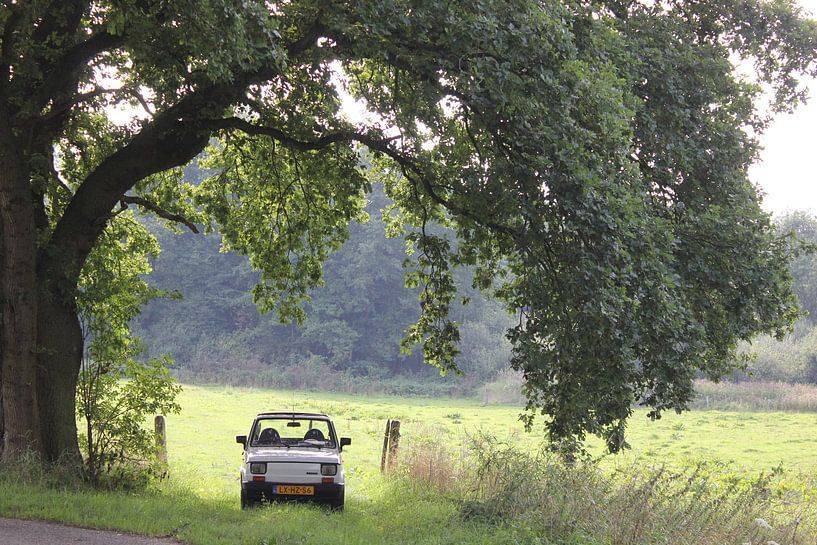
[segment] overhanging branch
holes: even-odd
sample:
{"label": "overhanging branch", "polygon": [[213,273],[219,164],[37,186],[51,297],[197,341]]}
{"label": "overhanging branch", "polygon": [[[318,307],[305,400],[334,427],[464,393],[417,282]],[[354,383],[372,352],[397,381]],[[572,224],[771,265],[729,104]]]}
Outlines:
{"label": "overhanging branch", "polygon": [[151,202],[143,198],[129,195],[126,195],[119,200],[124,209],[129,204],[134,204],[152,212],[161,217],[170,221],[183,224],[194,233],[198,234],[199,231],[195,224],[183,216],[170,212]]}
{"label": "overhanging branch", "polygon": [[[261,135],[271,137],[287,147],[299,151],[319,151],[335,143],[346,142],[357,142],[366,146],[371,150],[385,154],[398,164],[409,179],[419,180],[425,192],[433,201],[454,213],[470,219],[478,224],[508,235],[514,236],[519,234],[517,230],[505,225],[487,220],[479,214],[455,204],[438,193],[431,178],[419,160],[395,148],[391,143],[400,137],[385,138],[364,132],[349,130],[342,130],[324,135],[311,140],[300,140],[275,127],[255,124],[237,117],[205,121],[202,125],[211,130],[225,130],[236,129],[251,135]],[[411,172],[415,176],[408,176]]]}
{"label": "overhanging branch", "polygon": [[[276,63],[266,63],[262,66],[237,75],[231,80],[201,86],[181,96],[176,103],[159,112],[133,136],[129,142],[105,158],[80,184],[54,229],[48,245],[60,251],[42,253],[53,258],[44,258],[39,264],[43,273],[65,278],[69,286],[73,285],[87,257],[105,226],[112,209],[137,182],[152,174],[187,163],[206,146],[210,136],[216,129],[200,122],[240,101],[249,85],[267,81],[279,74],[280,66]],[[74,67],[102,51],[120,45],[124,37],[101,32],[72,48],[65,55]],[[322,24],[317,20],[295,41],[284,46],[289,55],[297,55],[314,46],[322,31]],[[179,221],[194,230],[191,222]],[[42,87],[47,90],[50,86],[47,81]]]}

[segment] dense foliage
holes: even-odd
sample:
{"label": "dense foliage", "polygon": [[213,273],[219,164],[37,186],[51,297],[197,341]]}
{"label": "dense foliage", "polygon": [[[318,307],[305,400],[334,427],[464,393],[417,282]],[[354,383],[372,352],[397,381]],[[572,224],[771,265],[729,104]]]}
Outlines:
{"label": "dense foliage", "polygon": [[[349,238],[349,224],[361,218],[375,179],[395,203],[387,221],[389,232],[405,234],[411,261],[406,282],[419,292],[421,313],[407,331],[403,346],[420,345],[425,362],[454,371],[462,333],[449,311],[456,298],[455,268],[472,267],[474,287],[495,292],[516,319],[509,333],[512,366],[524,375],[529,421],[544,412],[547,435],[570,446],[587,433],[602,435],[612,450],[619,449],[634,401],[651,407],[653,416],[687,407],[696,373],[717,377],[733,369],[736,344],[759,333],[783,335],[797,314],[787,265],[792,253],[788,239],[778,237],[745,174],[766,121],[754,108],[764,84],[773,89],[776,109],[794,108],[802,97],[797,75],[815,70],[817,27],[788,0],[681,1],[664,3],[583,0],[377,1],[116,0],[94,2],[38,0],[0,3],[0,233],[2,237],[2,384],[5,458],[30,449],[50,459],[77,452],[74,397],[83,349],[76,302],[83,268],[114,217],[130,205],[195,229],[195,222],[222,233],[224,247],[246,256],[261,276],[253,289],[255,304],[285,320],[303,321],[308,294],[323,281],[322,263]],[[209,177],[196,186],[184,183],[180,168],[208,146]],[[371,115],[353,123],[341,113],[341,90],[364,103]],[[347,358],[350,344],[325,338],[334,326],[328,319],[318,341],[332,357]],[[111,110],[125,104],[145,113],[118,125]],[[732,63],[744,60],[755,64],[756,82],[738,75]],[[363,148],[373,157],[374,173],[359,166]],[[452,228],[454,239],[435,231],[435,224]]]}
{"label": "dense foliage", "polygon": [[[350,238],[324,265],[324,286],[311,292],[304,326],[280,324],[273,316],[258,313],[249,294],[258,277],[243,258],[230,252],[218,252],[221,237],[171,232],[152,225],[164,251],[155,261],[150,281],[163,290],[178,290],[183,301],[154,301],[136,318],[135,326],[151,354],[172,353],[176,362],[175,373],[186,381],[281,387],[424,394],[469,393],[490,383],[489,389],[509,389],[496,393],[499,399],[518,399],[518,382],[507,375],[511,347],[502,336],[512,321],[499,303],[470,288],[471,277],[466,269],[458,269],[455,278],[460,293],[464,294],[469,304],[452,307],[452,316],[460,325],[462,336],[457,364],[463,375],[443,377],[423,363],[419,353],[402,354],[398,345],[406,327],[415,322],[419,313],[416,290],[406,290],[401,262],[405,249],[402,238],[386,238],[381,217],[391,203],[376,186],[367,205],[368,222],[350,225]],[[734,379],[817,384],[817,330],[815,314],[817,307],[817,259],[812,248],[817,242],[817,221],[807,212],[792,212],[774,222],[779,235],[797,237],[800,254],[791,264],[793,288],[804,313],[790,334],[781,340],[765,335],[741,346],[740,353],[750,356],[745,372],[735,372]]]}

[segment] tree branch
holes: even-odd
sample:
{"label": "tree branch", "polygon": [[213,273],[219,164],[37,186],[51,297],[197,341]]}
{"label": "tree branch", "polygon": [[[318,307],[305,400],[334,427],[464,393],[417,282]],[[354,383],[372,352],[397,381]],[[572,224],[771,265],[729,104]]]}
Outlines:
{"label": "tree branch", "polygon": [[235,117],[203,121],[204,126],[213,130],[224,130],[237,129],[248,134],[268,136],[278,141],[286,147],[300,151],[315,151],[323,149],[334,143],[355,141],[374,140],[371,136],[355,131],[340,131],[324,135],[314,140],[308,141],[296,139],[281,130],[271,126],[257,125],[243,119]]}
{"label": "tree branch", "polygon": [[287,147],[300,151],[315,151],[323,149],[334,143],[354,141],[364,145],[370,149],[385,154],[397,163],[405,171],[414,173],[414,178],[419,180],[425,192],[433,201],[454,213],[466,217],[479,224],[509,235],[519,235],[518,231],[508,226],[486,220],[479,214],[455,204],[438,193],[431,178],[417,159],[395,148],[390,143],[399,137],[383,138],[363,132],[347,130],[327,134],[310,141],[301,140],[292,137],[278,128],[253,124],[243,119],[233,117],[224,119],[204,121],[204,125],[215,130],[238,129],[248,134],[269,136]]}
{"label": "tree branch", "polygon": [[106,88],[96,87],[91,91],[77,94],[67,100],[59,102],[55,102],[48,113],[44,118],[44,121],[47,122],[69,110],[76,105],[91,99],[107,94],[115,93],[121,91],[126,91],[125,87],[111,88]]}
{"label": "tree branch", "polygon": [[[206,120],[222,113],[227,107],[240,101],[249,85],[266,81],[274,77],[281,70],[276,63],[268,63],[260,68],[236,75],[232,80],[200,87],[180,97],[177,103],[158,113],[124,146],[106,157],[81,183],[56,226],[46,248],[41,253],[42,259],[38,261],[39,274],[60,279],[66,287],[75,286],[80,270],[105,226],[111,210],[137,182],[155,173],[187,163],[206,146],[211,134],[219,128]],[[123,38],[102,32],[69,50],[64,57],[76,63],[89,59],[103,50],[118,45]],[[294,56],[313,46],[322,33],[323,25],[316,20],[299,39],[286,46],[287,53]],[[73,68],[66,68],[62,71],[70,78]],[[49,253],[49,248],[59,248],[56,252]]]}
{"label": "tree branch", "polygon": [[291,55],[296,55],[312,47],[323,34],[325,34],[326,28],[320,20],[321,14],[319,13],[316,17],[315,21],[310,25],[299,39],[287,45],[286,48],[287,52]]}
{"label": "tree branch", "polygon": [[119,200],[124,209],[129,204],[134,204],[152,212],[161,217],[170,221],[183,224],[192,232],[198,234],[199,231],[195,224],[183,216],[167,211],[156,204],[137,196],[126,195]]}
{"label": "tree branch", "polygon": [[89,39],[79,43],[68,49],[58,60],[53,63],[53,69],[48,75],[35,96],[35,102],[41,109],[60,92],[67,88],[72,88],[73,76],[81,65],[100,53],[106,50],[119,45],[125,40],[123,35],[113,35],[106,32],[100,32],[92,35]]}

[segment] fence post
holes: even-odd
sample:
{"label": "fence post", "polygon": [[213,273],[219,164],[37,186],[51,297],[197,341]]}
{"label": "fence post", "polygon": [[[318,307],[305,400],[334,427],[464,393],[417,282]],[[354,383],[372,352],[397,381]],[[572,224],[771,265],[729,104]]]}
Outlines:
{"label": "fence post", "polygon": [[388,468],[390,471],[394,469],[396,465],[399,446],[400,430],[400,421],[396,420],[392,420],[391,423],[389,435],[388,460]]}
{"label": "fence post", "polygon": [[385,472],[387,454],[388,448],[389,438],[391,423],[391,419],[387,420],[384,436],[382,451],[380,469],[381,473]]}
{"label": "fence post", "polygon": [[161,415],[157,415],[154,420],[155,434],[155,438],[157,450],[157,457],[162,464],[167,464],[167,453],[165,416]]}

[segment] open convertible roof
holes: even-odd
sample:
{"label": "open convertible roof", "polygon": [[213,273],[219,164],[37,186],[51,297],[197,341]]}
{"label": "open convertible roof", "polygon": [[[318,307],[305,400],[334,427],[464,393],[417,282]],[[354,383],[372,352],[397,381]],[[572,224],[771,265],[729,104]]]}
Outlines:
{"label": "open convertible roof", "polygon": [[328,418],[327,414],[321,413],[299,412],[271,411],[273,412],[267,412],[259,413],[255,418],[262,417],[276,417],[299,418],[313,418],[317,417]]}

